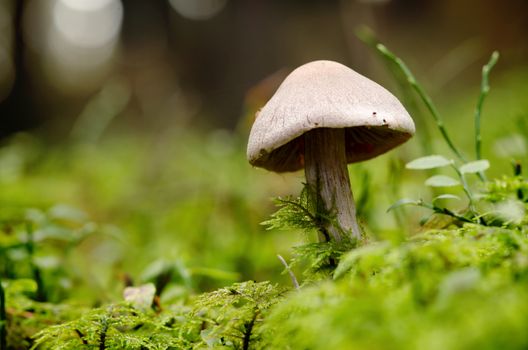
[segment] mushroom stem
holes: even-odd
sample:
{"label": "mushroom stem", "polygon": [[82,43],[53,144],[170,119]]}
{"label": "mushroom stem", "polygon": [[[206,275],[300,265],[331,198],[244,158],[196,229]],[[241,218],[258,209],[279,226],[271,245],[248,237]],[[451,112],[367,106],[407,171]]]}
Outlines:
{"label": "mushroom stem", "polygon": [[352,239],[360,239],[360,230],[356,220],[356,210],[348,174],[345,144],[345,129],[319,128],[309,131],[304,135],[305,153],[305,173],[307,184],[316,195],[314,199],[318,213],[324,212],[335,218],[332,222],[324,220],[326,232],[321,232],[320,241],[331,239],[341,242],[344,234],[348,233]]}

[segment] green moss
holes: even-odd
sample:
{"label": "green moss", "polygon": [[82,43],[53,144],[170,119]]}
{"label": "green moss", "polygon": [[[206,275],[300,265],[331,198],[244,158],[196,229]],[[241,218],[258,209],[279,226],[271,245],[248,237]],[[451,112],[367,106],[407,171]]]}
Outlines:
{"label": "green moss", "polygon": [[264,325],[272,348],[343,349],[452,349],[497,348],[518,349],[528,346],[528,336],[521,330],[528,326],[528,230],[524,226],[513,229],[491,228],[470,224],[460,228],[424,232],[399,245],[388,243],[369,244],[345,255],[335,273],[335,281],[329,281],[307,288],[276,306]]}

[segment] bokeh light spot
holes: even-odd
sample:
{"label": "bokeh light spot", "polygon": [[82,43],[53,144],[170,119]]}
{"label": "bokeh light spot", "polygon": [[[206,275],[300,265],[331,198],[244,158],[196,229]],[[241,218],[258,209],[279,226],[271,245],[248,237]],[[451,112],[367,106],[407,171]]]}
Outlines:
{"label": "bokeh light spot", "polygon": [[169,0],[170,3],[174,10],[184,17],[189,19],[196,20],[206,20],[211,18],[218,14],[225,6],[228,0]]}
{"label": "bokeh light spot", "polygon": [[61,0],[64,4],[72,9],[79,11],[94,11],[102,9],[107,6],[112,4],[116,0]]}
{"label": "bokeh light spot", "polygon": [[53,11],[53,23],[59,33],[67,40],[73,44],[80,47],[100,47],[105,45],[114,40],[118,36],[123,16],[123,10],[122,3],[118,0],[58,0],[55,5]]}

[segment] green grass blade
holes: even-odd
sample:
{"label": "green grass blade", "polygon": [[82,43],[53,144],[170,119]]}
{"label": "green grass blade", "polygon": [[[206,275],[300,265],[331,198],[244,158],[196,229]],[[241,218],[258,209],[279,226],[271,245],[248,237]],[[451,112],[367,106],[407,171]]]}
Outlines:
{"label": "green grass blade", "polygon": [[383,55],[379,55],[376,46],[380,43],[370,28],[361,26],[356,31],[356,36],[364,43],[374,50],[374,52],[378,54],[381,60],[394,79],[396,87],[399,91],[399,95],[400,99],[415,121],[415,122],[420,129],[420,133],[416,135],[421,146],[423,154],[432,154],[436,153],[432,143],[431,131],[429,129],[429,123],[425,123],[424,113],[425,111],[417,97],[413,89],[408,83],[408,79],[397,64]]}
{"label": "green grass blade", "polygon": [[418,82],[410,70],[404,62],[382,44],[377,44],[376,47],[377,51],[387,59],[395,63],[400,69],[405,76],[408,82],[420,98],[434,119],[439,130],[446,143],[453,152],[462,162],[467,162],[460,151],[456,148],[449,135],[439,112],[429,96]]}
{"label": "green grass blade", "polygon": [[491,56],[487,64],[483,66],[482,71],[482,77],[480,93],[475,110],[475,116],[474,114],[475,124],[475,140],[476,158],[477,160],[481,159],[481,117],[484,100],[485,100],[488,94],[490,89],[489,84],[489,74],[490,72],[497,62],[499,58],[499,53],[496,51],[494,51]]}

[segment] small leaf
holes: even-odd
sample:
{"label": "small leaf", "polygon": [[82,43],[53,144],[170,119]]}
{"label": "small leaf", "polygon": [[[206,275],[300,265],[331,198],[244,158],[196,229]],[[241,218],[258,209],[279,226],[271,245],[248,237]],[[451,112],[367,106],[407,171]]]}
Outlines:
{"label": "small leaf", "polygon": [[451,177],[443,175],[436,175],[429,178],[425,181],[426,186],[437,187],[450,187],[460,185],[459,181]]}
{"label": "small leaf", "polygon": [[488,160],[482,159],[484,160],[479,160],[471,162],[464,164],[459,168],[460,172],[464,174],[467,173],[477,173],[485,170],[489,168],[490,165]]}
{"label": "small leaf", "polygon": [[390,206],[387,210],[388,213],[390,211],[401,206],[408,205],[418,205],[422,202],[420,200],[416,200],[404,198],[399,200]]}
{"label": "small leaf", "polygon": [[458,196],[450,194],[443,194],[438,196],[434,198],[433,197],[432,203],[434,203],[438,200],[447,199],[453,199],[460,200],[462,199]]}
{"label": "small leaf", "polygon": [[153,283],[150,283],[136,287],[128,287],[124,289],[123,296],[126,301],[132,303],[133,307],[139,310],[145,311],[149,309],[153,302],[155,295],[156,289]]}
{"label": "small leaf", "polygon": [[406,168],[409,169],[419,170],[422,169],[430,169],[442,167],[452,164],[452,160],[450,160],[442,156],[438,155],[432,155],[430,156],[422,157],[414,160],[406,164]]}

